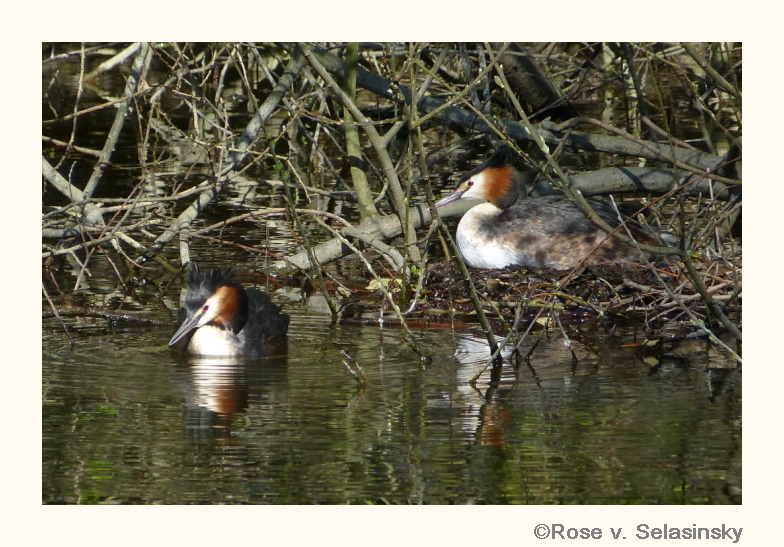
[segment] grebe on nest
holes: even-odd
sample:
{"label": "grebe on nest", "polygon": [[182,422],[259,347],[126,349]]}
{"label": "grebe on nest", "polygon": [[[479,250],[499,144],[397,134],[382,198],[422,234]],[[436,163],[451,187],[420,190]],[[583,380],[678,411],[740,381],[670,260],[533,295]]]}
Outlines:
{"label": "grebe on nest", "polygon": [[[528,198],[525,194],[525,177],[507,163],[507,155],[512,152],[506,147],[502,147],[486,161],[462,177],[454,193],[438,201],[435,206],[441,206],[459,199],[483,199],[488,201],[472,208],[464,214],[458,225],[456,240],[467,265],[477,268],[498,269],[512,265],[560,270],[569,270],[582,265],[639,260],[641,255],[637,248],[607,233],[593,223],[567,197],[554,195]],[[629,230],[638,242],[665,246],[663,235],[626,217],[622,217]],[[617,213],[613,207],[602,201],[588,200],[593,209],[613,229],[621,224]]]}

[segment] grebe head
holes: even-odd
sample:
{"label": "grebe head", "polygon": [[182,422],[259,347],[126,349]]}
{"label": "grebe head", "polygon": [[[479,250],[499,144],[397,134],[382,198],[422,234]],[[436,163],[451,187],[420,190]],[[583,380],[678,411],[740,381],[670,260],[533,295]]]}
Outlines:
{"label": "grebe head", "polygon": [[203,273],[196,263],[192,263],[188,275],[188,289],[185,305],[179,313],[185,316],[168,344],[173,346],[201,327],[208,326],[226,330],[236,334],[244,327],[248,319],[248,299],[245,289],[235,281],[233,272],[229,269],[223,268]]}
{"label": "grebe head", "polygon": [[498,150],[486,161],[462,177],[453,193],[437,202],[435,206],[442,206],[460,199],[479,199],[488,201],[497,207],[503,209],[513,205],[524,190],[524,177],[516,170],[507,164],[507,157],[511,151],[504,145]]}

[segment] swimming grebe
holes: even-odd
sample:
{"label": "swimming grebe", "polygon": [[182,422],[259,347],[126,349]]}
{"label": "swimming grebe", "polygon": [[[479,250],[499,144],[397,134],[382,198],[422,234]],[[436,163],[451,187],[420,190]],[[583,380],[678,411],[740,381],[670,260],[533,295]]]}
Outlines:
{"label": "swimming grebe", "polygon": [[[475,268],[498,269],[513,265],[560,270],[568,270],[580,266],[640,259],[640,250],[605,232],[586,217],[572,202],[562,196],[525,197],[525,177],[506,162],[510,150],[503,146],[486,161],[462,177],[454,193],[438,201],[435,206],[441,206],[459,199],[484,199],[489,201],[469,209],[459,222],[456,235],[457,243],[468,265]],[[649,228],[623,217],[627,227],[639,242],[663,245],[662,237]],[[602,201],[588,200],[596,213],[614,229],[620,222],[614,208]]]}
{"label": "swimming grebe", "polygon": [[223,356],[257,356],[274,354],[285,349],[286,336],[290,318],[266,294],[255,288],[246,289],[234,280],[234,273],[229,269],[223,268],[203,273],[196,263],[191,263],[188,275],[188,288],[185,305],[179,310],[177,328],[169,343],[181,351],[193,354]]}

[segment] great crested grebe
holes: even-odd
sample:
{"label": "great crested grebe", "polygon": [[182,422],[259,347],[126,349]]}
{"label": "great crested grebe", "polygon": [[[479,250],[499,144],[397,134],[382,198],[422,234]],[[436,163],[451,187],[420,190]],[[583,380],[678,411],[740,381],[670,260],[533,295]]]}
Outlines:
{"label": "great crested grebe", "polygon": [[[459,199],[483,199],[488,201],[472,208],[464,214],[458,225],[456,236],[457,243],[468,265],[475,268],[498,269],[513,265],[560,270],[568,270],[579,266],[640,259],[640,250],[607,233],[593,223],[566,197],[554,195],[525,198],[525,177],[506,162],[511,150],[503,146],[486,161],[462,177],[454,193],[438,201],[435,206],[441,206]],[[626,225],[639,242],[663,246],[664,240],[660,234],[623,216]],[[614,228],[620,225],[618,214],[608,203],[594,200],[588,201],[600,217]]]}
{"label": "great crested grebe", "polygon": [[196,263],[191,263],[187,278],[188,286],[185,305],[179,310],[177,328],[168,345],[190,354],[221,356],[255,356],[270,355],[285,349],[287,331],[290,319],[266,294],[255,288],[246,289],[234,280],[234,273],[227,267],[203,273]]}

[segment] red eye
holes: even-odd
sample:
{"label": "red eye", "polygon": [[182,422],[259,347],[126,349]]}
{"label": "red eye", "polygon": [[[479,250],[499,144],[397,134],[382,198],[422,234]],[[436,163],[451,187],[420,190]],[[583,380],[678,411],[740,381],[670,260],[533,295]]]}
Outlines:
{"label": "red eye", "polygon": [[473,180],[468,180],[466,183],[467,186],[469,187],[473,186],[474,182]]}

